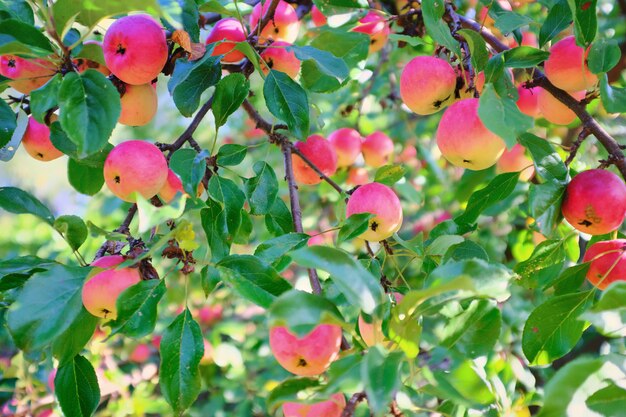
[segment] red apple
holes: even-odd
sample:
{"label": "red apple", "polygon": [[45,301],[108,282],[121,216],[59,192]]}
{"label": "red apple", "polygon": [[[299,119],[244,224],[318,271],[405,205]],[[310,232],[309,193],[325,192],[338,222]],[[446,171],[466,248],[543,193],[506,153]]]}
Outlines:
{"label": "red apple", "polygon": [[300,71],[301,63],[296,57],[294,52],[285,48],[291,46],[289,43],[280,41],[275,41],[260,54],[262,59],[261,68],[265,74],[269,73],[269,70],[272,69],[283,72],[295,79],[298,75]]}
{"label": "red apple", "polygon": [[521,144],[515,144],[510,150],[506,149],[496,164],[496,170],[497,174],[511,172],[521,172],[519,179],[522,181],[527,181],[531,179],[535,172],[532,159],[525,155],[526,150]]}
{"label": "red apple", "polygon": [[[576,120],[576,114],[568,107],[549,93],[547,90],[539,89],[537,93],[537,101],[540,112],[545,119],[554,124],[561,125],[566,125],[571,123]],[[569,94],[577,100],[581,100],[585,97],[586,93],[585,91],[569,92]]]}
{"label": "red apple", "polygon": [[599,289],[604,290],[612,283],[616,281],[626,281],[626,239],[616,239],[614,240],[596,242],[587,249],[583,258],[583,262],[591,262],[589,269],[586,276],[590,283]]}
{"label": "red apple", "polygon": [[303,404],[292,402],[287,402],[283,404],[282,409],[284,417],[339,417],[342,415],[343,411],[346,406],[346,402],[343,394],[338,393],[331,396],[329,400],[319,402],[311,404]]}
{"label": "red apple", "polygon": [[382,49],[387,42],[390,31],[389,25],[387,22],[387,18],[380,12],[376,10],[370,10],[366,16],[359,20],[359,24],[351,31],[367,34],[370,38],[369,54],[374,53]]}
{"label": "red apple", "polygon": [[244,53],[234,49],[237,43],[246,41],[246,32],[240,21],[234,18],[226,18],[218,21],[213,28],[206,40],[206,45],[216,43],[211,56],[224,55],[221,62],[228,63],[236,63],[242,61],[245,57]]}
{"label": "red apple", "polygon": [[28,94],[32,91],[42,86],[54,75],[56,68],[52,63],[43,59],[27,59],[12,55],[4,55],[0,57],[0,74],[14,81],[9,82],[9,86],[21,93]]}
{"label": "red apple", "polygon": [[119,123],[129,126],[143,126],[150,122],[156,114],[158,106],[158,96],[155,89],[149,82],[148,84],[136,85],[126,84],[124,93],[121,97],[121,111],[119,119]]}
{"label": "red apple", "polygon": [[364,185],[370,182],[368,173],[365,168],[355,167],[351,167],[348,172],[348,176],[346,180],[346,184],[353,186]]}
{"label": "red apple", "polygon": [[344,167],[352,165],[358,157],[361,152],[362,138],[360,134],[356,130],[349,128],[340,128],[329,135],[328,140],[335,150],[338,158],[336,163],[340,167]]}
{"label": "red apple", "polygon": [[381,132],[374,132],[366,137],[363,141],[361,146],[361,150],[366,164],[372,167],[380,167],[389,163],[394,150],[394,145],[392,140],[385,134]]}
{"label": "red apple", "polygon": [[148,361],[151,355],[151,351],[149,346],[145,343],[141,343],[135,347],[129,356],[129,360],[136,363],[144,363]]}
{"label": "red apple", "polygon": [[370,213],[376,215],[369,222],[369,226],[367,230],[358,237],[370,241],[380,241],[389,237],[399,230],[402,224],[403,216],[403,212],[399,199],[393,190],[385,185],[373,182],[359,187],[352,194],[347,204],[346,213],[346,218],[357,213]]}
{"label": "red apple", "polygon": [[571,92],[590,89],[596,84],[598,80],[597,76],[589,71],[587,64],[588,49],[578,46],[574,36],[569,36],[552,45],[549,58],[544,63],[545,74],[552,83],[559,88]]}
{"label": "red apple", "polygon": [[[34,158],[41,161],[50,161],[63,156],[63,153],[56,148],[52,143],[50,139],[50,130],[48,126],[38,122],[31,116],[28,120],[28,124],[22,139],[22,144],[29,155]],[[51,119],[52,121],[56,120],[56,116],[54,114]]]}
{"label": "red apple", "polygon": [[[298,17],[293,7],[287,2],[280,0],[275,10],[274,17],[261,31],[259,38],[260,43],[264,43],[271,39],[284,41],[290,43],[294,43],[298,35],[300,24]],[[271,3],[270,1],[258,2],[252,12],[250,18],[250,27],[254,29],[267,11]]]}
{"label": "red apple", "polygon": [[454,100],[454,93],[456,86],[456,72],[448,62],[439,58],[428,56],[418,56],[410,61],[405,67],[402,72],[400,80],[400,93],[404,104],[416,114],[425,115],[434,113],[445,107]]}
{"label": "red apple", "polygon": [[[326,176],[331,176],[337,171],[337,155],[331,145],[325,138],[320,135],[312,135],[307,138],[306,142],[296,142],[294,146],[299,151],[322,171]],[[295,180],[300,183],[312,185],[320,183],[322,180],[317,172],[316,172],[301,158],[293,152],[292,157],[292,161]]]}
{"label": "red apple", "polygon": [[540,117],[541,113],[538,102],[538,96],[541,89],[540,87],[527,88],[523,85],[518,86],[518,93],[519,97],[517,101],[517,105],[520,111],[525,114],[534,118]]}
{"label": "red apple", "polygon": [[311,9],[311,17],[314,24],[314,25],[318,27],[323,26],[327,24],[327,19],[325,15],[323,15],[321,11],[314,5],[313,5]]}

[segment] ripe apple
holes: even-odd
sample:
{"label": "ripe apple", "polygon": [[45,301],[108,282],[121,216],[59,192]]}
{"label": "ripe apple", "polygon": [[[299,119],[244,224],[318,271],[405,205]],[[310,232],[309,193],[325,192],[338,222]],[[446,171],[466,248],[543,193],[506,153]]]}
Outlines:
{"label": "ripe apple", "polygon": [[301,63],[296,57],[294,52],[285,48],[292,45],[288,43],[280,41],[275,41],[260,54],[263,61],[261,63],[261,68],[265,74],[269,73],[269,70],[272,69],[286,73],[290,77],[294,79],[297,77],[300,71]]}
{"label": "ripe apple", "polygon": [[413,233],[417,234],[423,232],[426,236],[429,231],[433,229],[435,226],[444,221],[452,219],[451,214],[447,211],[438,211],[440,212],[428,213],[420,217],[413,227]]}
{"label": "ripe apple", "polygon": [[348,172],[348,176],[346,180],[346,184],[353,186],[364,185],[370,182],[368,173],[365,168],[357,167],[351,167]]}
{"label": "ripe apple", "polygon": [[390,160],[394,150],[394,145],[392,140],[387,135],[382,132],[377,131],[367,136],[363,141],[361,146],[361,150],[366,164],[372,167],[380,167],[390,162]]}
{"label": "ripe apple", "polygon": [[168,59],[168,47],[164,31],[160,24],[149,16],[140,14],[123,17],[115,21],[106,32],[103,42],[103,47],[105,62],[110,71],[119,79],[128,84],[138,85],[150,83],[162,70]]}
{"label": "ripe apple", "polygon": [[426,56],[418,56],[410,61],[405,67],[402,72],[400,80],[400,93],[404,104],[416,114],[424,115],[433,114],[449,104],[454,100],[454,93],[456,86],[456,72],[447,61],[436,57]]}
{"label": "ripe apple", "polygon": [[106,158],[103,171],[106,184],[113,194],[125,201],[134,202],[135,198],[134,193],[137,192],[147,199],[153,197],[161,190],[167,179],[168,173],[167,161],[159,149],[154,145],[148,142],[137,140],[129,140],[114,147]]}
{"label": "ripe apple", "polygon": [[199,323],[205,326],[211,326],[221,320],[223,315],[223,307],[220,305],[216,305],[212,306],[206,306],[201,308],[198,312],[198,319]]}
{"label": "ripe apple", "polygon": [[329,135],[328,140],[333,147],[337,155],[337,163],[338,167],[344,167],[352,165],[358,157],[361,152],[362,138],[360,134],[356,130],[349,128],[340,128]]}
{"label": "ripe apple", "polygon": [[359,20],[359,24],[351,31],[367,34],[370,38],[369,54],[377,52],[383,48],[387,42],[390,31],[389,25],[385,16],[380,12],[375,10],[371,10],[363,18]]}
{"label": "ripe apple", "polygon": [[118,297],[124,290],[133,285],[139,283],[141,279],[138,268],[129,268],[113,269],[117,265],[123,262],[124,258],[120,256],[116,256],[111,259],[102,259],[107,257],[101,258],[92,265],[99,267],[106,265],[111,265],[104,270],[96,273],[84,284],[82,291],[82,300],[85,307],[92,315],[108,319],[115,319],[117,315],[116,301]]}
{"label": "ripe apple", "polygon": [[149,346],[144,343],[139,343],[133,350],[129,356],[129,360],[136,363],[144,363],[148,361],[151,355],[151,351]]}
{"label": "ripe apple", "polygon": [[582,172],[574,177],[567,186],[562,206],[562,212],[566,220],[576,229],[587,234],[598,235],[609,233],[619,228],[626,215],[626,185],[623,180],[611,171],[599,169],[593,169]]}
{"label": "ripe apple", "polygon": [[[50,128],[45,124],[39,123],[32,116],[29,117],[27,126],[21,142],[28,154],[35,159],[42,161],[50,161],[63,156],[62,152],[55,148],[50,139]],[[51,117],[52,122],[57,119],[56,114]]]}
{"label": "ripe apple", "polygon": [[[358,322],[359,332],[361,336],[366,345],[370,347],[378,343],[383,343],[387,341],[383,332],[382,327],[382,322],[378,321],[374,321],[371,323],[366,322],[362,315],[359,315]],[[393,292],[392,295],[396,304],[401,302],[404,296],[403,294],[397,292]]]}
{"label": "ripe apple", "polygon": [[361,186],[354,191],[348,201],[346,209],[346,218],[357,213],[370,213],[376,215],[369,222],[368,229],[358,237],[368,241],[380,241],[389,237],[399,230],[402,224],[403,217],[403,213],[399,198],[392,189],[385,185],[375,182]]}
{"label": "ripe apple", "polygon": [[569,36],[552,45],[549,58],[544,63],[545,74],[550,81],[557,87],[570,92],[590,89],[596,84],[598,80],[597,76],[589,71],[587,64],[587,59],[588,51],[577,45],[574,36]]}
{"label": "ripe apple", "polygon": [[526,148],[519,144],[515,144],[510,150],[506,149],[496,164],[496,171],[498,174],[510,172],[521,172],[519,179],[522,181],[529,181],[534,175],[535,171],[532,159],[525,155]]}
{"label": "ripe apple", "polygon": [[323,26],[327,24],[327,19],[325,15],[314,5],[313,5],[311,9],[311,18],[315,26],[318,27]]}
{"label": "ripe apple", "polygon": [[[158,197],[165,203],[170,203],[178,192],[184,195],[189,196],[184,190],[182,182],[176,173],[168,168],[167,179],[163,186],[158,193]],[[198,185],[196,197],[200,197],[204,191],[204,186],[201,182]]]}
{"label": "ripe apple", "polygon": [[596,242],[587,249],[583,258],[583,262],[591,262],[589,269],[586,276],[590,283],[599,289],[604,290],[612,283],[616,281],[626,281],[626,239],[615,239],[613,240]]}
{"label": "ripe apple", "polygon": [[[226,18],[218,21],[213,28],[206,40],[206,45],[217,43],[213,49],[212,56],[223,55],[222,62],[227,63],[236,63],[242,61],[245,57],[244,53],[234,49],[237,43],[246,41],[246,32],[240,21],[234,18]],[[225,41],[225,42],[218,43],[216,42]]]}
{"label": "ripe apple", "polygon": [[28,94],[32,91],[42,86],[54,75],[56,68],[52,63],[42,59],[29,59],[23,58],[13,55],[4,55],[0,57],[0,75],[13,80],[8,85],[22,94]]}
{"label": "ripe apple", "polygon": [[118,122],[124,125],[131,126],[143,126],[150,122],[156,114],[158,106],[158,96],[155,89],[150,83],[138,85],[125,84],[125,92],[121,97],[121,113]]}
{"label": "ripe apple", "polygon": [[[270,39],[275,40],[281,40],[290,43],[294,43],[297,38],[300,26],[297,14],[292,6],[287,2],[280,0],[275,11],[274,17],[261,31],[259,38],[259,42],[264,43]],[[258,24],[267,11],[271,3],[270,1],[258,2],[253,9],[250,18],[250,26],[253,30]]]}
{"label": "ripe apple", "polygon": [[436,135],[438,146],[443,156],[453,165],[473,170],[482,170],[494,165],[505,149],[505,144],[501,138],[487,129],[478,116],[479,99],[473,98],[466,98],[458,101],[446,109],[439,123]]}
{"label": "ripe apple", "polygon": [[[298,150],[322,171],[326,176],[331,176],[337,171],[337,155],[331,144],[325,138],[320,135],[312,135],[307,138],[306,142],[296,142],[294,146]],[[295,180],[299,183],[313,185],[321,182],[320,176],[302,159],[294,153],[292,155],[292,161]]]}
{"label": "ripe apple", "polygon": [[[577,117],[575,113],[546,90],[540,88],[537,93],[537,100],[539,109],[544,118],[550,122],[559,125],[566,125],[572,123]],[[581,100],[585,97],[586,93],[585,91],[581,91],[577,92],[570,92],[569,94],[577,100]]]}
{"label": "ripe apple", "polygon": [[308,334],[301,338],[293,334],[285,327],[277,326],[270,329],[269,341],[271,351],[281,366],[291,373],[301,376],[315,376],[324,372],[337,357],[340,349],[342,334],[341,326],[322,324],[317,326]]}
{"label": "ripe apple", "polygon": [[[76,67],[78,72],[81,73],[89,69],[94,69],[106,76],[110,75],[110,70],[104,65],[98,62],[94,61],[84,58],[77,58],[72,61]],[[94,40],[88,40],[83,43],[85,45],[97,45],[102,50],[102,42]]]}
{"label": "ripe apple", "polygon": [[518,86],[518,93],[519,97],[517,101],[517,105],[520,111],[525,114],[534,118],[540,117],[541,113],[538,102],[538,98],[539,92],[542,88],[538,87],[527,88],[523,85]]}
{"label": "ripe apple", "polygon": [[336,393],[338,394],[333,394],[329,400],[324,401],[311,404],[301,404],[293,402],[285,402],[282,407],[284,417],[340,417],[346,405],[346,401],[342,393]]}
{"label": "ripe apple", "polygon": [[[535,33],[527,31],[523,31],[522,34],[522,39],[521,46],[528,46],[536,48],[539,48],[538,39]],[[509,41],[509,47],[512,48],[519,46],[517,40],[512,36]]]}
{"label": "ripe apple", "polygon": [[333,245],[333,232],[330,231],[324,232],[311,231],[313,232],[307,233],[311,236],[307,243],[308,246],[323,245]]}

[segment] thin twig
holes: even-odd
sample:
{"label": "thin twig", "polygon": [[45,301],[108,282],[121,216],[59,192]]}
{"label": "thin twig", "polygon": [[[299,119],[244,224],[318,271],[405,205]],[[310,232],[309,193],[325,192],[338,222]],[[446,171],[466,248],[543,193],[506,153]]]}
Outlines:
{"label": "thin twig", "polygon": [[570,148],[569,154],[565,162],[565,166],[569,166],[575,157],[577,153],[579,148],[585,139],[589,136],[591,132],[587,128],[583,128],[579,134],[577,138]]}
{"label": "thin twig", "polygon": [[360,402],[366,399],[366,394],[363,392],[358,392],[353,395],[348,402],[342,413],[340,417],[353,417],[357,406]]}

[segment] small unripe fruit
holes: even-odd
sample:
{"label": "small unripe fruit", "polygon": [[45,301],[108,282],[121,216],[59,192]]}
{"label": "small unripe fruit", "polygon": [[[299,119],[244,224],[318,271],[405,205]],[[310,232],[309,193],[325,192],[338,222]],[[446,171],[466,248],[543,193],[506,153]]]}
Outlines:
{"label": "small unripe fruit", "polygon": [[379,183],[370,183],[357,188],[350,197],[347,204],[346,213],[346,218],[357,213],[370,213],[375,216],[369,220],[368,229],[362,234],[359,237],[368,241],[380,241],[389,237],[399,230],[402,224],[403,217],[403,213],[399,198],[391,188]]}
{"label": "small unripe fruit", "polygon": [[[260,43],[266,43],[269,39],[276,40],[281,40],[290,43],[294,43],[298,35],[300,24],[298,17],[293,7],[287,2],[280,0],[275,10],[274,17],[261,31],[259,38]],[[254,30],[271,5],[271,1],[266,1],[257,3],[252,12],[250,18],[250,27]]]}
{"label": "small unripe fruit", "polygon": [[454,100],[454,93],[456,86],[456,74],[454,70],[448,62],[439,58],[427,56],[418,56],[410,61],[403,70],[400,79],[400,93],[404,104],[416,114],[424,115],[433,114],[446,106]]}
{"label": "small unripe fruit", "polygon": [[340,417],[343,411],[346,406],[346,402],[343,394],[338,393],[331,396],[329,400],[311,404],[301,404],[293,402],[285,402],[282,407],[284,417]]}
{"label": "small unripe fruit", "polygon": [[0,57],[0,75],[8,78],[14,81],[9,82],[9,86],[21,93],[28,94],[32,91],[44,85],[54,74],[56,68],[53,64],[43,59],[27,59],[12,55],[4,55]]}
{"label": "small unripe fruit", "polygon": [[108,28],[103,41],[103,47],[105,62],[110,71],[118,78],[128,84],[138,85],[150,83],[160,73],[167,61],[168,55],[168,48],[164,30],[154,19],[147,15],[130,15],[117,20]]}
{"label": "small unripe fruit", "polygon": [[520,111],[525,114],[534,118],[540,117],[541,113],[539,108],[538,99],[539,91],[542,89],[539,87],[527,88],[523,85],[518,86],[518,93],[519,97],[517,101],[517,105]]}
{"label": "small unripe fruit", "polygon": [[380,167],[389,163],[394,150],[394,145],[392,140],[385,134],[381,132],[374,132],[365,138],[362,143],[361,150],[366,164],[372,167]]}
{"label": "small unripe fruit", "polygon": [[562,206],[562,212],[566,220],[576,229],[587,234],[596,235],[606,234],[618,229],[626,217],[626,185],[623,180],[611,171],[599,169],[593,169],[582,172],[572,179],[567,186]]}
{"label": "small unripe fruit", "polygon": [[318,27],[323,26],[327,24],[327,19],[325,15],[323,15],[321,11],[314,5],[313,5],[311,9],[311,17],[314,24],[314,25]]}
{"label": "small unripe fruit", "polygon": [[436,135],[437,139],[437,144],[443,156],[453,165],[473,170],[482,170],[494,165],[505,149],[505,145],[501,138],[487,129],[478,116],[479,100],[475,98],[461,99],[446,109],[440,121]]}
{"label": "small unripe fruit", "polygon": [[527,181],[531,179],[535,172],[532,159],[525,155],[526,148],[519,144],[515,144],[510,150],[505,150],[496,165],[496,171],[498,174],[512,172],[521,172],[519,179],[522,181]]}
{"label": "small unripe fruit", "polygon": [[332,133],[328,136],[328,140],[334,148],[338,158],[337,163],[338,167],[344,167],[352,165],[356,160],[361,152],[362,138],[360,134],[356,130],[349,128],[341,128]]}
{"label": "small unripe fruit", "polygon": [[[246,32],[240,21],[234,18],[222,19],[216,23],[206,40],[206,45],[217,43],[213,49],[212,56],[223,55],[222,62],[227,63],[234,63],[242,61],[246,56],[242,51],[233,50],[238,42],[244,42],[246,39]],[[225,42],[218,43],[216,42],[225,41]]]}
{"label": "small unripe fruit", "polygon": [[[298,150],[327,176],[331,176],[337,171],[337,155],[329,142],[320,135],[312,135],[307,138],[306,142],[296,142],[294,146]],[[300,183],[311,185],[320,183],[322,179],[305,161],[296,154],[292,152],[292,161],[295,180]]]}
{"label": "small unripe fruit", "polygon": [[612,283],[616,281],[626,281],[626,239],[616,239],[614,240],[596,242],[588,248],[584,255],[583,262],[591,262],[589,269],[586,276],[590,283],[599,289],[604,290]]}
{"label": "small unripe fruit", "polygon": [[[60,157],[64,154],[56,148],[55,148],[50,139],[50,130],[48,126],[38,122],[32,117],[32,116],[29,117],[27,126],[21,142],[24,148],[31,157],[41,161],[50,161]],[[52,121],[56,120],[56,116],[53,116]]]}
{"label": "small unripe fruit", "polygon": [[[543,117],[550,122],[559,125],[566,125],[572,123],[577,117],[575,113],[568,107],[549,93],[548,91],[542,88],[537,91],[537,100],[539,109]],[[582,100],[586,95],[585,91],[580,91],[578,92],[570,92],[569,94],[577,100]]]}
{"label": "small unripe fruit", "polygon": [[598,80],[597,76],[589,71],[587,64],[587,57],[588,51],[577,45],[574,36],[569,36],[552,45],[549,58],[544,62],[545,76],[557,87],[567,91],[576,91],[589,89],[595,85]]}
{"label": "small unripe fruit", "polygon": [[377,11],[371,10],[366,16],[359,20],[359,25],[355,27],[352,31],[366,34],[370,37],[369,54],[380,51],[384,47],[387,42],[390,31],[389,26],[384,15]]}
{"label": "small unripe fruit", "polygon": [[104,164],[104,177],[108,188],[120,199],[131,202],[135,201],[134,193],[140,193],[144,198],[149,199],[154,196],[161,190],[167,179],[168,173],[167,161],[159,149],[154,144],[138,140],[131,140],[122,143],[113,148],[107,157]]}
{"label": "small unripe fruit", "polygon": [[290,43],[279,41],[274,42],[260,54],[263,61],[261,63],[261,68],[266,75],[272,69],[285,73],[290,77],[294,79],[298,76],[301,66],[301,62],[296,58],[295,54],[292,50],[288,50],[285,48],[292,45]]}
{"label": "small unripe fruit", "polygon": [[158,106],[158,96],[155,89],[150,83],[141,85],[135,85],[125,84],[125,92],[121,98],[121,112],[118,122],[128,126],[143,126],[150,122],[156,114]]}
{"label": "small unripe fruit", "polygon": [[293,334],[285,327],[280,326],[274,327],[270,330],[269,341],[272,353],[281,366],[291,373],[301,376],[315,376],[324,372],[337,357],[340,349],[342,334],[341,327],[335,325],[321,324],[308,334],[301,338]]}

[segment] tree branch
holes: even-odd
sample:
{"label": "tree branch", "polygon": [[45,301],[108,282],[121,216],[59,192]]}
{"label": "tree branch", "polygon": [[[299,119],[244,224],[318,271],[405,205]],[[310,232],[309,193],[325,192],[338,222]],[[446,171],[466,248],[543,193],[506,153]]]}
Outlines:
{"label": "tree branch", "polygon": [[360,402],[366,399],[366,395],[365,392],[358,392],[353,395],[348,402],[342,413],[340,417],[353,417],[357,406]]}

